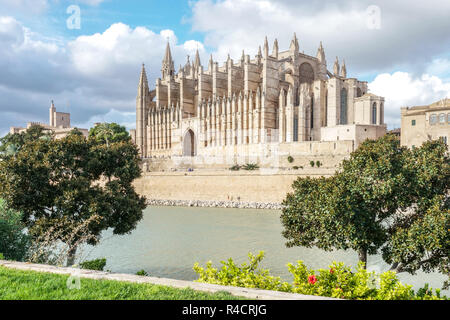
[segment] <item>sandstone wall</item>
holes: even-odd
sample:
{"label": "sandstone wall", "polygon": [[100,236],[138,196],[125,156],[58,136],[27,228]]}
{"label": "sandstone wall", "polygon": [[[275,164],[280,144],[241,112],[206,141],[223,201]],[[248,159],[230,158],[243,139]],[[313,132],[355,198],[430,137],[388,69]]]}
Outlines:
{"label": "sandstone wall", "polygon": [[325,176],[329,176],[334,173],[334,169],[303,169],[287,172],[281,172],[273,174],[261,172],[245,172],[241,171],[235,172],[206,171],[198,172],[186,172],[148,173],[134,182],[134,184],[138,193],[147,197],[147,199],[176,200],[227,201],[256,202],[261,202],[280,203],[291,190],[292,182],[299,176],[310,176],[314,177]]}

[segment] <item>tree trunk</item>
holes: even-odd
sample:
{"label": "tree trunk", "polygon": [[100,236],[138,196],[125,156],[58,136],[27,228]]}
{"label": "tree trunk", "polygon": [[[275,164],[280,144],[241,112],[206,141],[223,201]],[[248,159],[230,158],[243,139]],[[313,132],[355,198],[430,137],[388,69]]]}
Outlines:
{"label": "tree trunk", "polygon": [[75,246],[72,247],[71,246],[68,252],[67,261],[67,267],[74,265],[76,255],[77,247]]}
{"label": "tree trunk", "polygon": [[364,263],[364,269],[368,268],[367,267],[367,250],[365,249],[360,249],[358,253],[359,257],[359,261]]}

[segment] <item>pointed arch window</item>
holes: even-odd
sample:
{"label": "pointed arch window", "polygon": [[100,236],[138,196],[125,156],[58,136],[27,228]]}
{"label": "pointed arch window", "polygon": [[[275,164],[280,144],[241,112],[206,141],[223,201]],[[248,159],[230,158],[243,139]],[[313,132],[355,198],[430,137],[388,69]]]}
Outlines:
{"label": "pointed arch window", "polygon": [[344,87],[341,91],[340,111],[340,124],[343,125],[347,124],[347,107],[348,109],[347,102],[347,89],[345,88]]}
{"label": "pointed arch window", "polygon": [[310,128],[313,129],[314,125],[314,95],[312,95],[311,98],[311,106],[310,123]]}
{"label": "pointed arch window", "polygon": [[376,124],[377,122],[377,106],[375,101],[372,106],[372,124]]}
{"label": "pointed arch window", "polygon": [[298,141],[298,115],[294,115],[293,124],[293,141]]}
{"label": "pointed arch window", "polygon": [[358,87],[357,90],[357,97],[361,97],[362,96],[362,92],[361,88]]}

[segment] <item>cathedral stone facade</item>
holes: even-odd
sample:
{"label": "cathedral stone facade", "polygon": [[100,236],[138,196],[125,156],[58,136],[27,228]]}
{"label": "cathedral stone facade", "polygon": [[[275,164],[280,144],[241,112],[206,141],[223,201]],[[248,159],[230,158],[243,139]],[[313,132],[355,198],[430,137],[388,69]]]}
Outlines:
{"label": "cathedral stone facade", "polygon": [[[368,138],[375,139],[387,133],[384,121],[384,98],[368,93],[367,82],[348,77],[345,62],[340,65],[337,57],[332,71],[328,70],[324,49],[321,42],[315,57],[300,52],[298,40],[295,33],[287,51],[280,51],[276,39],[270,52],[266,37],[263,47],[253,59],[243,51],[239,60],[235,61],[229,57],[222,65],[210,58],[205,69],[202,64],[197,51],[194,61],[190,61],[188,55],[186,64],[176,71],[168,43],[161,68],[162,77],[156,80],[156,87],[150,91],[144,66],[141,73],[136,104],[136,129],[131,132],[143,158],[175,159],[221,158],[223,164],[228,165],[238,162],[246,163],[253,162],[259,163],[269,154],[276,152],[279,156],[298,155],[305,157],[319,155],[324,157],[350,153],[363,141]],[[264,155],[260,154],[262,149],[266,150]]]}

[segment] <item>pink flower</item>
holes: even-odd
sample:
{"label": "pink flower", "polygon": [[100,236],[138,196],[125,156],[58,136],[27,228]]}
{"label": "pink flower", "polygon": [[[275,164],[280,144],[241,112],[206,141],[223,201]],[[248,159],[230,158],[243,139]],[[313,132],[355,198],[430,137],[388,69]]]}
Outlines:
{"label": "pink flower", "polygon": [[314,276],[316,275],[309,275],[308,278],[308,283],[313,284],[315,284],[317,280],[318,279]]}

